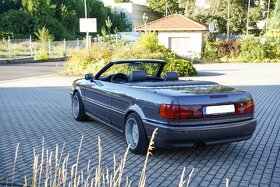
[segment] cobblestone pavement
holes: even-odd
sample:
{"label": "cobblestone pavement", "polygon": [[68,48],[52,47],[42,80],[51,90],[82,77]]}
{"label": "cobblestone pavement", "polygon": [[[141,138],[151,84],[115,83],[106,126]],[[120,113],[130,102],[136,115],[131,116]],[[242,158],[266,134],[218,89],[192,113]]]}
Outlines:
{"label": "cobblestone pavement", "polygon": [[[54,150],[57,143],[61,149],[65,142],[64,152],[70,154],[69,164],[75,163],[80,140],[83,134],[84,137],[80,159],[80,167],[86,169],[89,157],[93,162],[92,166],[97,164],[97,139],[100,135],[103,150],[102,159],[102,166],[113,168],[113,152],[119,161],[126,148],[124,137],[119,133],[108,127],[92,121],[86,122],[76,122],[71,115],[69,92],[69,83],[74,78],[46,77],[40,77],[37,81],[25,80],[6,83],[0,81],[0,182],[6,180],[11,181],[13,176],[14,157],[17,143],[20,143],[15,172],[14,182],[22,183],[25,175],[30,181],[33,164],[33,147],[39,153],[44,137],[45,147]],[[237,84],[241,80],[246,78],[247,65],[240,68],[240,76],[236,82],[230,80],[232,72],[224,71],[227,67],[223,64],[215,65],[215,70],[211,69],[211,73],[192,79],[214,80],[224,82],[228,79],[230,83],[249,91],[253,94],[256,105],[256,117],[258,121],[258,125],[252,139],[236,143],[177,150],[159,149],[154,152],[153,156],[149,159],[147,171],[147,186],[177,186],[180,179],[180,174],[185,166],[187,175],[194,168],[190,186],[225,186],[226,177],[230,179],[230,186],[280,186],[280,112],[280,70],[277,77],[277,69],[280,64],[276,64],[271,70],[271,79],[266,77],[266,83],[255,81],[251,85]],[[129,153],[124,174],[132,180],[132,186],[136,185],[140,176],[145,157]],[[214,67],[210,65],[197,65],[198,70],[202,72]],[[257,77],[262,75],[261,73],[253,76]],[[239,73],[233,70],[234,75]],[[223,72],[222,76],[217,74]]]}

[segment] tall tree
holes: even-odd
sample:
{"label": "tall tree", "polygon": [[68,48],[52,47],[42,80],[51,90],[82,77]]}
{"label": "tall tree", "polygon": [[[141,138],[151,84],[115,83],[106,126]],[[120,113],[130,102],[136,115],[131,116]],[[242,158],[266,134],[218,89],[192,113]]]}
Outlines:
{"label": "tall tree", "polygon": [[21,0],[0,0],[0,14],[7,11],[11,9],[19,9],[21,6]]}
{"label": "tall tree", "polygon": [[[206,0],[203,5],[202,3],[195,0],[149,0],[149,5],[151,9],[157,12],[162,16],[166,15],[165,14],[166,8],[166,1],[169,8],[167,13],[180,13],[192,18],[199,20],[207,24],[213,21],[219,34],[220,33],[226,33],[227,24],[228,20],[227,16],[228,8],[228,1],[224,0],[223,1],[217,0]],[[246,25],[246,19],[248,7],[248,0],[230,0],[230,34],[240,34],[245,33]],[[262,14],[265,11],[264,8],[260,8],[260,0],[251,0],[250,7],[250,11],[249,24],[250,28],[256,28],[256,23],[264,18]]]}
{"label": "tall tree", "polygon": [[[40,28],[45,27],[49,30],[50,33],[54,35],[55,39],[73,39],[82,35],[79,31],[79,18],[84,17],[84,0],[0,0],[0,38],[9,35],[16,37],[26,37],[32,34]],[[95,17],[98,21],[98,32],[101,32],[101,28],[105,26],[105,21],[109,15],[112,22],[112,30],[124,31],[130,27],[127,22],[125,14],[116,12],[109,7],[105,7],[103,3],[99,0],[88,0],[88,17],[91,18]]]}
{"label": "tall tree", "polygon": [[275,4],[275,7],[270,20],[268,24],[269,24],[268,26],[268,30],[266,34],[267,37],[270,38],[275,38],[280,39],[280,0],[277,0]]}
{"label": "tall tree", "polygon": [[158,15],[163,16],[167,14],[167,15],[177,13],[182,13],[184,10],[184,8],[181,8],[179,1],[180,0],[148,0],[149,8],[156,12]]}
{"label": "tall tree", "polygon": [[35,24],[34,19],[32,15],[22,10],[18,10],[10,9],[10,10],[1,14],[0,21],[0,38],[6,38],[8,35],[12,37],[23,38],[28,38],[34,32],[35,28]]}

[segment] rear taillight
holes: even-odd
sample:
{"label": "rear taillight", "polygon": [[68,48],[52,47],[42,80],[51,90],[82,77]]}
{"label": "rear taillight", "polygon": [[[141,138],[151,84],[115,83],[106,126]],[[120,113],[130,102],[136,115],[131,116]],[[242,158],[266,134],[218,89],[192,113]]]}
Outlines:
{"label": "rear taillight", "polygon": [[245,114],[254,113],[254,103],[253,99],[249,101],[246,101],[238,103],[235,104],[235,113],[238,114]]}
{"label": "rear taillight", "polygon": [[191,106],[170,105],[168,105],[170,104],[161,104],[160,107],[160,116],[164,118],[173,119],[186,119],[201,118],[202,116],[202,107],[197,105]]}
{"label": "rear taillight", "polygon": [[202,107],[197,105],[195,106],[180,106],[180,118],[183,119],[201,118],[202,116]]}
{"label": "rear taillight", "polygon": [[180,117],[180,112],[179,105],[173,105],[165,104],[161,104],[160,107],[160,115],[162,118],[175,119],[179,119]]}

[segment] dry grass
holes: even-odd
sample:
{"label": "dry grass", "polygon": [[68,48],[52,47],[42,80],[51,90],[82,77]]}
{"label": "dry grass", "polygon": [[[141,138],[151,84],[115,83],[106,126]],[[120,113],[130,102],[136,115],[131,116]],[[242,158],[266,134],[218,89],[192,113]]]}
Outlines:
{"label": "dry grass", "polygon": [[[82,135],[80,142],[75,163],[71,165],[69,163],[69,154],[65,155],[64,150],[65,145],[64,143],[61,149],[57,144],[54,152],[47,149],[45,149],[44,138],[42,141],[42,146],[40,154],[37,154],[35,147],[33,153],[34,158],[32,176],[32,180],[29,182],[25,176],[24,181],[24,187],[35,187],[39,186],[52,187],[76,187],[80,186],[87,187],[122,187],[120,186],[131,187],[132,181],[126,176],[124,176],[124,171],[128,153],[129,151],[129,145],[119,162],[117,160],[115,154],[113,154],[113,167],[110,172],[108,167],[103,167],[101,162],[102,158],[102,150],[100,138],[98,136],[98,164],[94,167],[91,166],[91,160],[89,159],[86,169],[79,169],[79,160],[84,138]],[[141,174],[140,178],[138,182],[138,187],[144,187],[147,179],[146,173],[148,164],[148,160],[154,149],[154,140],[157,133],[157,129],[155,129],[152,135],[147,152]],[[185,167],[182,172],[178,186],[180,187],[189,186],[192,175],[194,171],[194,167],[188,175],[186,182],[185,171]],[[16,168],[16,164],[19,148],[19,144],[17,144],[15,154],[13,171],[12,184],[13,185]],[[229,181],[226,177],[226,187],[229,187]]]}
{"label": "dry grass", "polygon": [[[34,148],[33,154],[34,158],[33,163],[32,178],[29,182],[25,176],[24,182],[25,180],[24,187],[30,186],[34,187],[39,186],[66,187],[64,186],[75,187],[81,186],[86,187],[98,187],[102,186],[111,187],[118,187],[123,186],[130,187],[132,182],[126,177],[123,183],[123,174],[129,149],[129,146],[125,152],[118,164],[115,154],[113,154],[113,159],[114,163],[112,172],[110,172],[108,167],[103,168],[101,163],[102,157],[102,152],[101,141],[98,136],[98,163],[96,167],[91,167],[91,161],[89,158],[88,164],[86,170],[79,170],[79,165],[80,155],[82,147],[83,141],[83,137],[82,135],[80,142],[77,154],[76,162],[72,165],[69,165],[69,154],[63,157],[65,144],[63,146],[60,150],[57,144],[54,152],[44,148],[44,138],[42,144],[42,149],[40,154],[37,154]],[[149,149],[146,159],[147,159],[153,149],[153,140],[152,138]],[[14,164],[14,172],[17,158],[18,149],[20,148],[18,143],[16,150],[16,154]],[[144,169],[141,176],[143,176],[146,180],[145,171]],[[146,182],[141,179],[141,184]],[[147,163],[146,160],[144,168],[146,168]]]}

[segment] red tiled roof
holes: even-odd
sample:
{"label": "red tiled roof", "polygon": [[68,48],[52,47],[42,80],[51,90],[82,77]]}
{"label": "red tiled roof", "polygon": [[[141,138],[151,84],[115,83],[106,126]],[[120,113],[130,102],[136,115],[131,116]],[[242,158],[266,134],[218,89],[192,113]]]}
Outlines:
{"label": "red tiled roof", "polygon": [[[180,14],[173,14],[166,17],[147,23],[146,28],[146,30],[159,31],[184,31],[188,30],[189,31],[204,30],[208,30],[208,26],[205,24],[204,24]],[[141,25],[136,28],[137,31],[144,31],[145,29],[145,25]]]}

